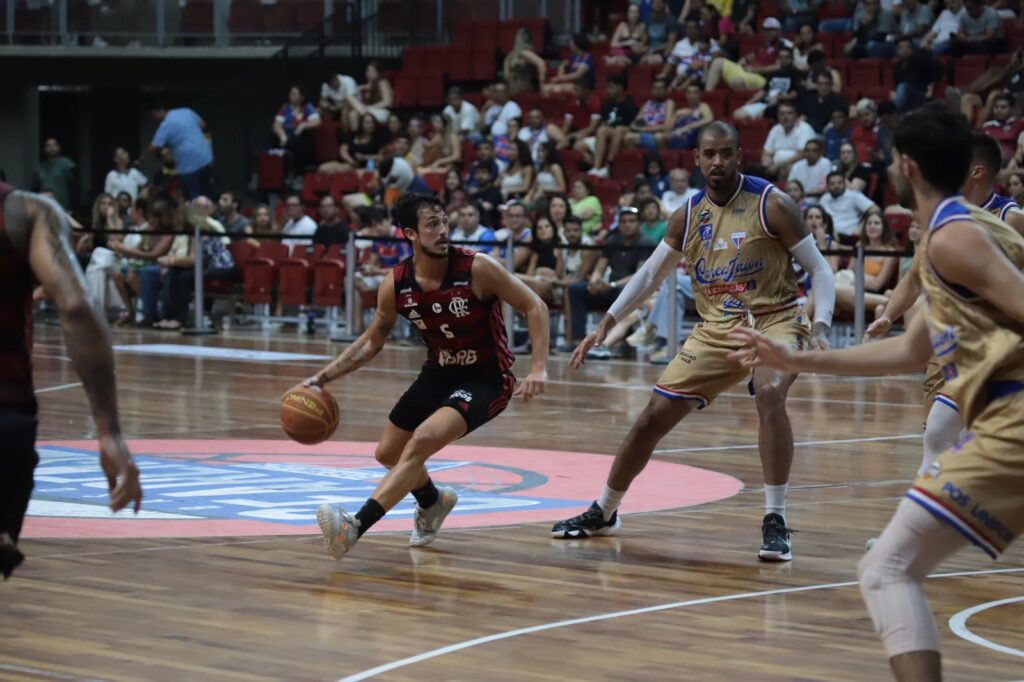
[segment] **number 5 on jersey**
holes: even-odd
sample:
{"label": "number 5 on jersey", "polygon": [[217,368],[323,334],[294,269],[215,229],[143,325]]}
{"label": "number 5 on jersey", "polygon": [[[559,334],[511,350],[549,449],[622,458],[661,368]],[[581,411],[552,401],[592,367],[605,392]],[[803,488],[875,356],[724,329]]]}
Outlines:
{"label": "number 5 on jersey", "polygon": [[440,331],[444,334],[446,338],[451,339],[455,338],[456,334],[451,331],[448,323],[440,325]]}

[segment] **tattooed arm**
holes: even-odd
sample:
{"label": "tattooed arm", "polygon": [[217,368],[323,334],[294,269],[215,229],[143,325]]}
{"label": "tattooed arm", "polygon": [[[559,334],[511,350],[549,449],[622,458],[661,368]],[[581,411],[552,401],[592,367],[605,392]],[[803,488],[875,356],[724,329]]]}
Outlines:
{"label": "tattooed arm", "polygon": [[374,318],[369,328],[332,362],[312,377],[302,383],[307,386],[312,385],[322,386],[330,381],[355,371],[373,359],[383,348],[397,319],[394,278],[392,273],[388,273],[381,285],[378,294],[378,302]]}
{"label": "tattooed arm", "polygon": [[67,221],[63,212],[53,201],[41,196],[16,191],[5,201],[5,220],[8,233],[15,248],[26,257],[35,276],[58,310],[68,353],[83,384],[91,406],[99,437],[101,464],[108,479],[112,510],[116,511],[133,502],[138,512],[142,496],[138,471],[123,440],[119,423],[113,354],[107,325],[90,303],[83,276],[72,249]]}

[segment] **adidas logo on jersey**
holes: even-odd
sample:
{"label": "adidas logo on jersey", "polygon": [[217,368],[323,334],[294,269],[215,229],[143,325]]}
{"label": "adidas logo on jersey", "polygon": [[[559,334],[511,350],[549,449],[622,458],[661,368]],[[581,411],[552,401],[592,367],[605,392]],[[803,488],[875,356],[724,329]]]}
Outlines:
{"label": "adidas logo on jersey", "polygon": [[416,310],[411,310],[408,316],[408,319],[413,320],[418,319],[421,317]]}

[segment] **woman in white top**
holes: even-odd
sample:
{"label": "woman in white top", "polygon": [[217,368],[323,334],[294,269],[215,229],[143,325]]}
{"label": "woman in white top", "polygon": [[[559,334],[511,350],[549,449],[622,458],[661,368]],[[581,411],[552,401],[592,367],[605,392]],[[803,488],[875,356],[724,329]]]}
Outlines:
{"label": "woman in white top", "polygon": [[556,143],[549,141],[537,147],[537,171],[535,180],[525,198],[528,204],[532,204],[537,209],[543,208],[547,203],[547,198],[554,194],[564,194],[566,190],[566,181],[564,171],[560,165]]}
{"label": "woman in white top", "polygon": [[390,114],[389,109],[393,104],[393,91],[389,82],[380,75],[379,67],[376,62],[370,62],[366,68],[367,84],[359,86],[359,93],[361,97],[350,96],[347,101],[350,108],[349,115],[350,130],[358,130],[360,117],[367,112],[373,115],[377,122],[381,124],[387,123]]}
{"label": "woman in white top", "polygon": [[813,27],[809,24],[803,24],[794,38],[793,45],[793,61],[796,68],[802,71],[806,71],[809,69],[808,58],[809,53],[816,49],[824,52],[823,44],[817,40]]}
{"label": "woman in white top", "polygon": [[510,142],[508,166],[500,176],[499,185],[504,200],[521,197],[527,193],[533,184],[534,171],[529,146],[523,141],[517,139]]}
{"label": "woman in white top", "polygon": [[139,197],[145,198],[145,194],[148,183],[148,179],[140,170],[131,166],[131,159],[127,150],[122,147],[116,147],[113,158],[116,167],[108,173],[105,180],[105,192],[115,197],[122,192],[126,192],[130,195],[133,203]]}

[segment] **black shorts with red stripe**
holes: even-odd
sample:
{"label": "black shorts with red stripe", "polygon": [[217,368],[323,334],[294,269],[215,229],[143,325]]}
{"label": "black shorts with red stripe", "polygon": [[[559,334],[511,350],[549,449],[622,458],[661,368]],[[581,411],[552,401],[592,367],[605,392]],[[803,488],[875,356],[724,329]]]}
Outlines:
{"label": "black shorts with red stripe", "polygon": [[425,365],[417,378],[399,400],[388,417],[394,425],[403,430],[413,431],[441,407],[451,407],[460,413],[466,421],[468,434],[497,416],[506,408],[514,390],[515,378],[511,372],[488,371],[477,368],[457,368]]}

